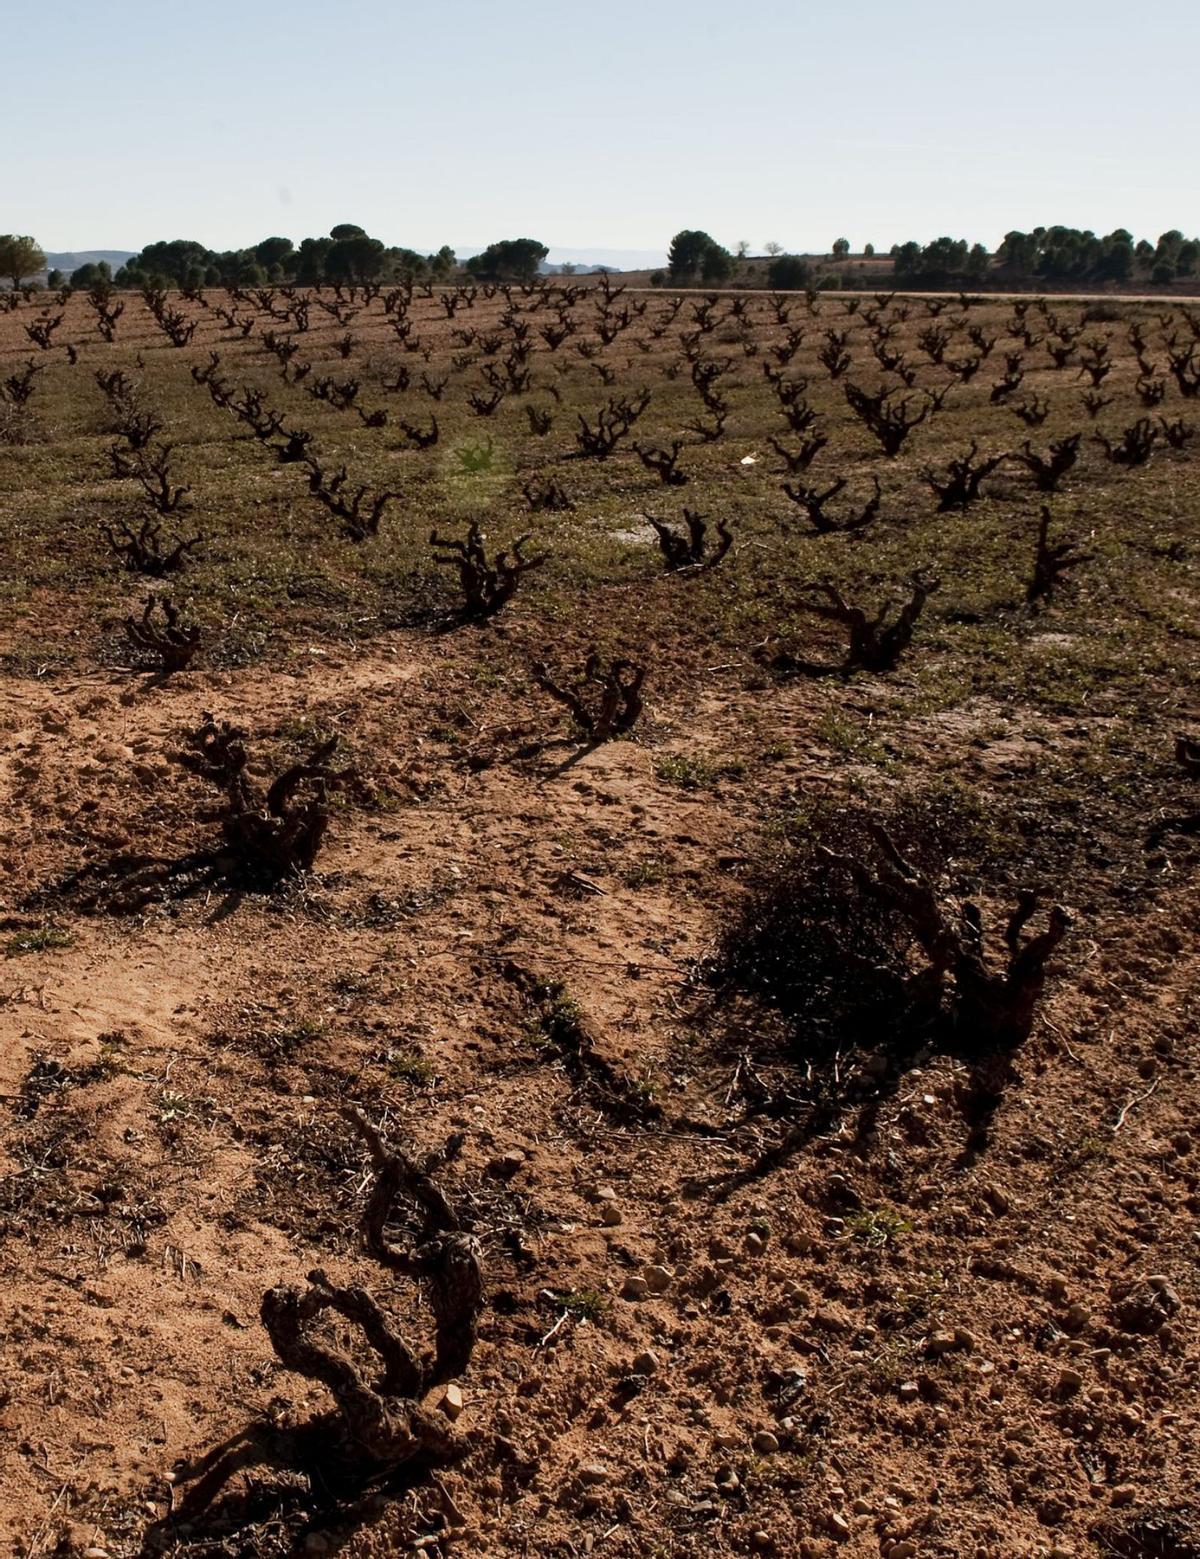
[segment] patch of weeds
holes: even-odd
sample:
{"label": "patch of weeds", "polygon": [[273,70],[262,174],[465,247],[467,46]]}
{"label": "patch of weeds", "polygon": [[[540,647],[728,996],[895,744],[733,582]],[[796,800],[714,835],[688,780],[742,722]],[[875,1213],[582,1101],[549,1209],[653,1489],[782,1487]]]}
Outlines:
{"label": "patch of weeds", "polygon": [[0,670],[11,677],[39,680],[48,676],[66,671],[73,665],[73,658],[68,650],[57,646],[36,643],[15,648],[0,655]]}
{"label": "patch of weeds", "polygon": [[308,1044],[321,1037],[325,1031],[325,1024],[322,1020],[302,1019],[292,1025],[271,1031],[263,1036],[263,1046],[272,1057],[290,1057]]}
{"label": "patch of weeds", "polygon": [[578,1054],[583,1045],[581,1030],[582,1013],[577,1003],[568,996],[563,984],[554,984],[545,989],[532,1027],[535,1036],[545,1048],[567,1054]]}
{"label": "patch of weeds", "polygon": [[935,1269],[909,1286],[894,1290],[876,1317],[879,1327],[890,1330],[925,1323],[942,1299],[944,1287],[944,1275]]}
{"label": "patch of weeds", "polygon": [[654,1087],[648,1072],[634,1079],[624,1069],[609,1062],[597,1048],[587,1028],[582,1011],[576,1002],[569,997],[562,982],[529,984],[525,993],[535,1009],[525,1031],[548,1059],[560,1061],[567,1072],[588,1091],[593,1101],[623,1121],[657,1119],[663,1113],[654,1099]]}
{"label": "patch of weeds", "polygon": [[658,1108],[655,1103],[658,1093],[658,1083],[652,1069],[647,1065],[629,1084],[628,1097],[633,1104],[647,1109]]}
{"label": "patch of weeds", "polygon": [[354,767],[354,753],[352,745],[341,732],[321,722],[301,719],[289,719],[280,723],[274,733],[275,738],[281,743],[289,755],[305,756],[334,737],[338,737],[337,762],[344,767]]}
{"label": "patch of weeds", "polygon": [[493,440],[489,439],[485,442],[461,445],[455,452],[463,472],[470,474],[486,473],[492,469],[494,454]]}
{"label": "patch of weeds", "polygon": [[814,1481],[819,1454],[815,1446],[805,1450],[784,1450],[765,1457],[754,1456],[747,1460],[743,1481],[749,1487],[780,1490],[785,1492],[811,1488]]}
{"label": "patch of weeds", "polygon": [[437,1076],[436,1070],[432,1063],[418,1052],[411,1049],[388,1049],[382,1061],[390,1077],[397,1081],[405,1082],[420,1088],[428,1088],[436,1082]]}
{"label": "patch of weeds", "polygon": [[100,1076],[109,1077],[119,1075],[125,1071],[124,1054],[128,1047],[128,1039],[122,1031],[118,1030],[98,1035],[99,1054],[96,1065]]}
{"label": "patch of weeds", "polygon": [[916,1339],[900,1338],[891,1342],[879,1353],[870,1357],[868,1364],[871,1384],[874,1390],[881,1393],[894,1391],[901,1383],[910,1378],[919,1361],[919,1346]]}
{"label": "patch of weeds", "polygon": [[1106,1140],[1094,1133],[1087,1133],[1064,1149],[1061,1160],[1064,1170],[1071,1171],[1081,1170],[1090,1164],[1108,1160],[1110,1156],[1110,1145]]}
{"label": "patch of weeds", "polygon": [[656,857],[646,857],[634,863],[622,872],[621,880],[625,886],[636,889],[660,885],[666,878],[667,872],[663,861]]}
{"label": "patch of weeds", "polygon": [[73,933],[57,928],[44,927],[36,930],[19,933],[11,938],[5,945],[6,956],[11,957],[21,956],[70,947],[74,942]]}
{"label": "patch of weeds", "polygon": [[372,988],[372,981],[369,975],[353,971],[349,971],[333,978],[330,988],[333,994],[347,999],[370,995]]}
{"label": "patch of weeds", "polygon": [[709,759],[678,754],[665,756],[655,761],[654,772],[660,781],[691,791],[714,788],[718,777],[717,767]]}
{"label": "patch of weeds", "polygon": [[600,1291],[588,1288],[563,1292],[553,1291],[551,1295],[557,1307],[578,1322],[596,1322],[604,1315],[608,1308],[608,1300]]}
{"label": "patch of weeds", "polygon": [[721,778],[735,779],[744,776],[747,767],[742,760],[717,761],[701,755],[671,754],[659,758],[655,764],[655,775],[661,781],[689,791],[714,789]]}
{"label": "patch of weeds", "polygon": [[893,762],[883,746],[874,735],[871,723],[858,721],[837,710],[828,710],[817,720],[814,733],[824,745],[848,757],[883,767]]}
{"label": "patch of weeds", "polygon": [[192,1118],[197,1114],[196,1103],[174,1089],[164,1089],[160,1092],[157,1113],[158,1123],[163,1126],[174,1125]]}
{"label": "patch of weeds", "polygon": [[912,1221],[887,1205],[874,1209],[860,1209],[847,1218],[845,1226],[848,1234],[873,1248],[882,1248],[895,1242],[902,1234],[910,1232],[913,1226]]}

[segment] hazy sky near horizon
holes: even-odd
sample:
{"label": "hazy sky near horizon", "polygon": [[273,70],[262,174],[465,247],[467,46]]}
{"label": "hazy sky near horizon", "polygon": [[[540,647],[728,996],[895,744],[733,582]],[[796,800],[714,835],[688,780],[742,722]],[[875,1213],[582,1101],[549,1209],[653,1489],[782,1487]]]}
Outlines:
{"label": "hazy sky near horizon", "polygon": [[0,139],[10,151],[0,184],[0,230],[32,233],[46,249],[136,248],[160,238],[193,237],[214,248],[240,247],[277,232],[298,239],[350,220],[387,241],[422,249],[529,234],[557,248],[660,250],[680,227],[704,227],[723,243],[823,251],[841,234],[856,248],[949,234],[996,247],[1006,229],[1057,223],[1155,238],[1166,227],[1200,233],[1200,96],[1194,72],[1200,33],[1199,0],[1155,0],[1137,10],[1111,0],[1008,0],[986,8],[936,0],[760,0],[752,6],[697,0],[529,0],[510,6],[460,0],[451,8],[374,0],[209,1],[193,10],[165,0],[65,0],[51,9],[9,0],[0,9]]}

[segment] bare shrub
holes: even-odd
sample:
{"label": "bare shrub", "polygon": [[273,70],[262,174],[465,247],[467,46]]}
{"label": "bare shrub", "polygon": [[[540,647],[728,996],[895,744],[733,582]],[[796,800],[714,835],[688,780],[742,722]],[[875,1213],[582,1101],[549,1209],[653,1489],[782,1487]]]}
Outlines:
{"label": "bare shrub", "polygon": [[464,596],[464,613],[469,618],[479,620],[492,616],[502,608],[514,595],[524,574],[541,566],[549,558],[547,553],[528,558],[523,556],[523,549],[531,539],[529,534],[521,535],[509,549],[500,551],[493,560],[489,559],[485,546],[485,538],[478,521],[470,524],[466,539],[440,538],[435,528],[430,537],[430,544],[442,554],[434,558],[438,564],[458,568],[460,585]]}
{"label": "bare shrub", "polygon": [[201,536],[176,539],[168,545],[161,539],[161,524],[148,515],[136,531],[126,521],[119,521],[115,528],[105,523],[100,528],[112,551],[126,569],[152,577],[161,577],[182,568],[193,550],[202,540]]}
{"label": "bare shrub", "polygon": [[594,427],[579,413],[580,430],[575,436],[580,456],[605,459],[610,456],[618,443],[629,434],[634,424],[650,405],[650,390],[644,390],[633,399],[623,398],[610,399],[597,415]]}
{"label": "bare shrub", "polygon": [[1031,607],[1041,602],[1049,604],[1057,587],[1065,578],[1069,571],[1091,560],[1094,555],[1075,551],[1073,541],[1049,543],[1049,531],[1051,512],[1049,506],[1043,505],[1037,534],[1033,573],[1026,590],[1026,600]]}
{"label": "bare shrub", "polygon": [[1124,430],[1119,440],[1111,441],[1102,433],[1097,432],[1094,437],[1104,448],[1110,462],[1129,467],[1145,465],[1152,455],[1159,436],[1159,430],[1153,426],[1148,418],[1142,417]]}
{"label": "bare shrub", "polygon": [[794,845],[774,852],[752,881],[750,897],[724,936],[717,977],[773,1004],[792,1023],[804,1060],[824,1059],[857,1046],[876,1047],[882,1038],[890,1049],[904,1053],[933,1037],[970,1055],[1015,1048],[1029,1036],[1045,983],[1047,963],[1067,931],[1070,916],[1057,904],[1050,909],[1046,929],[1033,937],[1024,934],[1040,902],[1033,890],[1021,890],[1003,925],[1003,954],[992,960],[985,947],[983,910],[970,898],[948,907],[937,884],[945,877],[945,842],[918,813],[896,817],[906,839],[904,854],[877,813],[861,808],[831,812]]}
{"label": "bare shrub", "polygon": [[1083,434],[1077,433],[1051,443],[1045,456],[1035,452],[1029,439],[1011,457],[1023,464],[1033,477],[1037,490],[1044,492],[1056,492],[1061,479],[1076,463]]}
{"label": "bare shrub", "polygon": [[872,478],[874,489],[873,495],[857,510],[853,510],[839,519],[830,514],[826,507],[830,500],[838,496],[847,485],[847,479],[840,477],[823,491],[797,484],[783,483],[783,490],[792,501],[802,507],[818,533],[851,532],[863,529],[877,517],[882,502],[882,488],[877,476]]}
{"label": "bare shrub", "polygon": [[683,514],[686,536],[666,522],[647,514],[645,518],[656,532],[659,547],[668,571],[705,570],[715,567],[726,555],[732,544],[733,537],[724,518],[718,520],[716,526],[718,540],[715,547],[709,550],[707,518],[698,512],[685,508]]}
{"label": "bare shrub", "polygon": [[637,721],[643,710],[641,691],[645,676],[645,667],[625,659],[617,659],[606,665],[594,647],[588,654],[582,671],[569,682],[554,682],[545,662],[536,662],[532,668],[533,679],[537,686],[567,707],[576,726],[594,743],[627,733]]}
{"label": "bare shrub", "polygon": [[918,412],[910,413],[911,396],[906,396],[898,400],[892,399],[894,391],[884,388],[873,394],[864,391],[852,383],[844,385],[845,397],[852,411],[877,438],[886,455],[893,458],[899,453],[911,431],[930,415],[931,407],[928,399]]}
{"label": "bare shrub", "polygon": [[911,596],[901,605],[893,622],[886,621],[897,603],[886,601],[874,617],[869,617],[865,609],[847,603],[839,590],[830,581],[814,581],[803,587],[795,609],[844,626],[848,632],[849,641],[845,657],[840,665],[816,662],[782,651],[767,656],[767,662],[773,669],[786,672],[799,671],[812,675],[847,674],[860,669],[875,672],[891,671],[911,641],[915,627],[930,594],[938,590],[940,582],[916,575],[910,580]]}
{"label": "bare shrub", "polygon": [[177,761],[218,788],[224,799],[219,821],[227,844],[243,866],[262,869],[279,876],[299,875],[311,870],[325,837],[329,820],[328,791],[350,778],[347,770],[336,774],[327,764],[338,743],[336,736],[317,746],[307,759],[288,768],[263,791],[250,779],[244,732],[205,714],[199,727],[188,737],[186,749],[177,755]]}
{"label": "bare shrub", "polygon": [[1007,452],[977,460],[978,444],[973,440],[967,455],[949,460],[944,474],[928,468],[922,472],[922,478],[933,490],[939,499],[938,512],[949,512],[956,509],[963,511],[981,496],[981,483],[1009,458]]}
{"label": "bare shrub", "polygon": [[170,597],[151,594],[147,599],[140,619],[131,615],[125,619],[125,634],[135,654],[154,668],[168,673],[184,669],[190,664],[200,646],[201,630],[197,625],[181,626],[179,610]]}

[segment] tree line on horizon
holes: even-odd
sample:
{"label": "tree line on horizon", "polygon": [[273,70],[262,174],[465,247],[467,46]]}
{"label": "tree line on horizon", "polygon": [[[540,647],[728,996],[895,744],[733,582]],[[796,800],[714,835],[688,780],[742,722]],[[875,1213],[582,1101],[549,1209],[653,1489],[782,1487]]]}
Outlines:
{"label": "tree line on horizon", "polygon": [[[357,283],[397,279],[440,280],[461,269],[480,282],[528,281],[537,275],[549,247],[531,237],[497,241],[461,265],[449,244],[428,256],[401,246],[389,246],[356,224],[342,223],[325,235],[299,241],[273,235],[241,250],[215,251],[196,241],[181,239],[151,243],[114,272],[104,261],[86,263],[67,276],[51,271],[50,285],[141,287],[255,286],[278,284]],[[886,274],[894,283],[926,287],[977,286],[990,281],[1010,286],[1126,284],[1137,281],[1160,287],[1200,274],[1200,241],[1172,228],[1152,243],[1121,228],[1102,236],[1086,230],[1055,226],[1009,231],[994,254],[983,245],[943,236],[923,245],[913,240],[890,247],[891,273],[873,266],[862,282],[874,285]],[[731,252],[701,229],[679,231],[670,242],[666,269],[652,273],[653,285],[719,285],[729,282],[751,257],[744,241]],[[775,290],[855,285],[854,260],[848,239],[838,237],[824,257],[786,253],[778,243],[766,244],[766,281]],[[0,275],[16,286],[46,269],[46,256],[32,236],[0,234]],[[864,261],[880,258],[868,243],[857,257]]]}
{"label": "tree line on horizon", "polygon": [[[994,255],[983,244],[942,236],[925,245],[912,241],[890,247],[893,281],[926,286],[977,285],[989,279],[1012,285],[1127,283],[1139,278],[1156,287],[1195,275],[1200,271],[1200,241],[1174,229],[1163,233],[1155,244],[1135,238],[1123,228],[1102,237],[1089,230],[1057,226],[1009,231]],[[667,270],[654,274],[660,284],[717,284],[731,279],[749,247],[741,243],[733,254],[702,230],[682,230],[670,241]],[[776,290],[845,285],[847,278],[844,266],[852,257],[848,240],[838,237],[831,246],[827,260],[842,263],[843,270],[819,269],[811,256],[783,253],[778,244],[768,244],[767,281]],[[876,258],[875,246],[864,245],[863,260]]]}
{"label": "tree line on horizon", "polygon": [[[85,287],[108,283],[121,287],[264,286],[274,284],[358,283],[406,277],[442,279],[460,267],[457,257],[449,244],[427,256],[405,247],[389,246],[356,224],[335,225],[326,236],[305,238],[297,244],[287,237],[271,236],[241,250],[215,251],[194,240],[159,241],[146,246],[115,272],[103,261],[85,263],[66,276],[52,271],[49,284]],[[465,261],[461,269],[483,281],[526,280],[535,276],[549,249],[534,238],[500,240]],[[0,274],[18,287],[23,279],[40,274],[46,267],[46,256],[35,240],[29,236],[0,235]]]}

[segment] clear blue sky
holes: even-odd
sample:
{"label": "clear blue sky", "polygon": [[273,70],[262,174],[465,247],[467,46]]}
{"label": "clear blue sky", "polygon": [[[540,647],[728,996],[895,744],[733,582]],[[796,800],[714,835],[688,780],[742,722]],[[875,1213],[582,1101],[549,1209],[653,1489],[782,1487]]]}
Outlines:
{"label": "clear blue sky", "polygon": [[661,250],[676,229],[702,226],[721,241],[824,251],[838,235],[878,245],[947,233],[994,247],[1007,229],[1059,222],[1106,231],[1120,224],[1152,239],[1169,226],[1200,233],[1199,1],[999,0],[991,5],[944,0],[686,0],[531,0],[505,5],[459,0],[449,8],[391,0],[208,0],[184,7],[175,0],[70,0],[49,6],[10,0],[3,10],[0,142],[8,149],[0,190],[0,231],[31,232],[47,249],[136,248],[158,238],[189,237],[223,249],[278,233],[297,238],[351,220],[387,241],[424,249],[530,234],[557,248]]}

